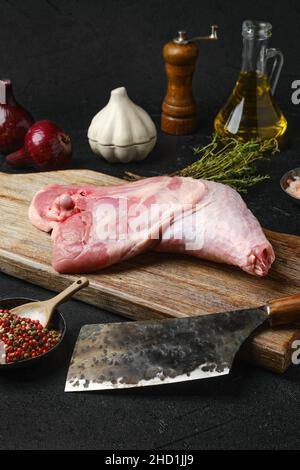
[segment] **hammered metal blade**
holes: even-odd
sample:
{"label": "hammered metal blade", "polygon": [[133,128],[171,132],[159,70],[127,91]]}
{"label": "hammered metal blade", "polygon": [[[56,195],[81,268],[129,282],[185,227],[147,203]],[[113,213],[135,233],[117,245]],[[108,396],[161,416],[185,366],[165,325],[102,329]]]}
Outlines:
{"label": "hammered metal blade", "polygon": [[114,389],[158,385],[221,376],[229,373],[235,356],[241,345],[257,327],[261,325],[268,317],[265,307],[261,308],[178,319],[173,319],[93,325],[86,325],[81,330],[76,344],[67,378],[65,391],[69,392]]}

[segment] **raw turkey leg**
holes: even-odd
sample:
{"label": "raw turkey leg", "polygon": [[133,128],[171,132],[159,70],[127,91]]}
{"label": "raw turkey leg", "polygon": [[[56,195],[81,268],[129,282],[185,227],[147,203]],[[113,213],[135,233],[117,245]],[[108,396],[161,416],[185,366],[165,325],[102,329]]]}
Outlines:
{"label": "raw turkey leg", "polygon": [[254,215],[250,212],[240,196],[230,187],[212,182],[175,177],[155,177],[120,186],[101,187],[72,185],[52,185],[43,189],[34,197],[29,210],[29,216],[32,223],[43,231],[51,232],[54,243],[53,258],[53,268],[62,273],[82,273],[93,272],[151,249],[170,252],[184,252],[196,257],[234,265],[251,274],[262,276],[267,274],[275,258],[273,250]]}
{"label": "raw turkey leg", "polygon": [[[275,258],[274,252],[271,245],[265,236],[258,221],[247,207],[239,194],[230,187],[205,180],[206,192],[197,205],[196,211],[183,218],[175,220],[172,226],[164,232],[161,242],[156,249],[165,252],[177,252],[186,253],[203,259],[235,265],[247,272],[259,276],[266,276]],[[179,228],[184,237],[177,235]],[[198,237],[194,243],[195,233]]]}

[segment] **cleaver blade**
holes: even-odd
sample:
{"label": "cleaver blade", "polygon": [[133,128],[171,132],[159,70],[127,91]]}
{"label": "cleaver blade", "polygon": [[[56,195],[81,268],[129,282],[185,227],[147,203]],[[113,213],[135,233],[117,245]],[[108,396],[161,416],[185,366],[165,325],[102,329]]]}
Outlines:
{"label": "cleaver blade", "polygon": [[68,373],[65,390],[67,392],[105,390],[160,385],[216,377],[229,374],[235,356],[240,347],[250,334],[268,318],[268,313],[266,307],[261,308],[177,319],[172,319],[90,325],[86,325],[81,330],[75,348]]}
{"label": "cleaver blade", "polygon": [[65,391],[69,392],[114,389],[159,385],[223,376],[229,373],[236,354],[246,339],[261,325],[269,319],[271,326],[285,325],[300,320],[300,294],[271,301],[262,307],[215,314],[209,314],[186,318],[90,325],[83,326],[76,344],[68,374]]}

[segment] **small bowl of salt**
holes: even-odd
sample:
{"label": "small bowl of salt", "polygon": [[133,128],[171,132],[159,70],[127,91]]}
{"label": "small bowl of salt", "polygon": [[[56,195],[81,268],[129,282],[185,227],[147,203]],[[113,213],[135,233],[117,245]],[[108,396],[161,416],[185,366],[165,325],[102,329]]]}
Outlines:
{"label": "small bowl of salt", "polygon": [[296,168],[296,169],[291,170],[284,175],[281,179],[280,184],[283,191],[295,202],[300,205],[300,168]]}

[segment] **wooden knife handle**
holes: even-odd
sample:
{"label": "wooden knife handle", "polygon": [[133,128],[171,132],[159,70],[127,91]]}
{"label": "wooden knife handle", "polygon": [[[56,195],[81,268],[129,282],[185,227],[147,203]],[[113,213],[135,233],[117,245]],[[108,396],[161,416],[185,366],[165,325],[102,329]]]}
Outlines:
{"label": "wooden knife handle", "polygon": [[297,322],[300,322],[300,293],[295,295],[286,297],[272,301],[270,301],[267,305],[270,318],[271,326],[276,326],[285,325]]}

